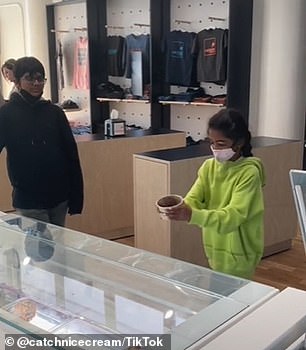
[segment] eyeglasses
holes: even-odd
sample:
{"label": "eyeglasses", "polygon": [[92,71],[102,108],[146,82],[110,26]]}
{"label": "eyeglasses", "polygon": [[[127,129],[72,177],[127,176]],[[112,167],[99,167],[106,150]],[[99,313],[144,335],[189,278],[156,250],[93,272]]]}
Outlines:
{"label": "eyeglasses", "polygon": [[32,77],[27,75],[27,76],[22,77],[23,80],[28,83],[32,85],[36,84],[41,85],[46,83],[47,79],[42,77]]}

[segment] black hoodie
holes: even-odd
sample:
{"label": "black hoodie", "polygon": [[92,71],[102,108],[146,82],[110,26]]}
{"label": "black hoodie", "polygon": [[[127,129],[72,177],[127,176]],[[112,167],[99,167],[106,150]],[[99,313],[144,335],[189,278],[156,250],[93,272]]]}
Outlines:
{"label": "black hoodie", "polygon": [[7,165],[8,173],[13,189],[13,207],[23,209],[49,209],[68,199],[69,214],[76,214],[81,213],[83,205],[83,180],[76,143],[67,119],[64,113],[59,107],[44,99],[30,100],[25,94],[13,93],[9,101],[0,110],[0,152],[5,147],[7,151]]}

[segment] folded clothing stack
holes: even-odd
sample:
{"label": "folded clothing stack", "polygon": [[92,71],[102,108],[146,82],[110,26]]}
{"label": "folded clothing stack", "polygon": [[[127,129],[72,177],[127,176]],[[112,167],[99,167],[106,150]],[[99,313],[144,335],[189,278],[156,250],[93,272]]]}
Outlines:
{"label": "folded clothing stack", "polygon": [[71,127],[72,132],[74,135],[78,135],[91,134],[92,132],[91,127],[89,126],[81,125],[77,125],[79,126],[75,126]]}
{"label": "folded clothing stack", "polygon": [[61,108],[67,110],[79,110],[79,108],[78,104],[73,101],[69,99],[64,101],[60,104],[60,106]]}
{"label": "folded clothing stack", "polygon": [[226,100],[226,95],[224,94],[220,95],[218,95],[212,96],[211,101],[211,103],[216,104],[226,105],[227,99]]}
{"label": "folded clothing stack", "polygon": [[106,83],[101,83],[97,86],[96,91],[96,95],[97,97],[112,98],[123,99],[125,94],[123,88],[122,88],[118,85],[111,82],[104,82]]}
{"label": "folded clothing stack", "polygon": [[211,95],[207,95],[203,97],[196,97],[193,101],[193,102],[204,103],[211,103],[212,96]]}
{"label": "folded clothing stack", "polygon": [[198,97],[193,100],[194,102],[203,103],[210,103],[215,104],[226,105],[226,95],[224,94],[222,95],[214,95],[216,96],[207,95],[204,97]]}
{"label": "folded clothing stack", "polygon": [[160,102],[165,101],[175,101],[188,102],[207,103],[224,105],[225,106],[227,101],[227,97],[225,94],[212,96],[210,95],[205,94],[201,95],[201,91],[197,92],[198,89],[194,89],[191,92],[189,88],[186,92],[177,94],[173,94],[166,96],[160,96],[159,99]]}
{"label": "folded clothing stack", "polygon": [[187,92],[183,92],[176,94],[171,94],[167,96],[161,96],[157,99],[160,101],[173,101],[188,102],[192,102],[195,98],[204,97],[206,96],[205,91],[202,87],[198,87],[200,88],[189,88],[185,91]]}

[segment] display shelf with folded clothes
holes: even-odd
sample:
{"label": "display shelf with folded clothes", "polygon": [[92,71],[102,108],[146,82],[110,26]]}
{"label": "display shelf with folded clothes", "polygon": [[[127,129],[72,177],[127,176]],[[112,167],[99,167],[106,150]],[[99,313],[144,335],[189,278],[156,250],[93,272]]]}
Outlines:
{"label": "display shelf with folded clothes", "polygon": [[79,125],[75,126],[75,125],[71,127],[72,133],[75,135],[82,135],[91,134],[92,132],[92,130],[90,126],[84,125]]}
{"label": "display shelf with folded clothes", "polygon": [[106,98],[113,99],[123,99],[124,97],[124,90],[120,85],[107,81],[109,82],[103,82],[98,85],[96,89],[96,97]]}
{"label": "display shelf with folded clothes", "polygon": [[130,90],[131,89],[124,89],[117,84],[115,84],[111,82],[105,82],[107,83],[102,83],[97,86],[96,93],[96,99],[101,102],[129,102],[133,103],[137,102],[144,103],[150,103],[149,97],[149,93],[144,96],[137,96],[132,94]]}
{"label": "display shelf with folded clothes", "polygon": [[184,92],[182,92],[174,94],[174,93],[167,96],[159,96],[158,100],[161,102],[171,101],[182,102],[187,103],[192,102],[194,98],[200,97],[204,97],[206,94],[205,95],[205,90],[201,87],[197,88],[189,88]]}
{"label": "display shelf with folded clothes", "polygon": [[219,103],[205,102],[199,101],[187,102],[177,101],[173,101],[169,100],[171,101],[159,101],[159,103],[166,105],[172,105],[170,104],[177,105],[184,105],[201,106],[220,107],[224,107],[226,105]]}
{"label": "display shelf with folded clothes", "polygon": [[224,94],[220,95],[216,95],[212,97],[211,102],[211,103],[216,104],[226,105],[227,100],[227,96]]}
{"label": "display shelf with folded clothes", "polygon": [[167,96],[159,96],[159,103],[164,104],[177,104],[188,105],[205,106],[209,106],[222,107],[226,105],[226,95],[221,95],[213,96],[209,95],[204,92],[203,88],[193,89],[188,88],[186,92],[175,94],[171,94]]}
{"label": "display shelf with folded clothes", "polygon": [[80,111],[81,109],[77,103],[70,99],[64,101],[60,104],[58,105],[65,111],[70,111],[68,112],[76,111]]}
{"label": "display shelf with folded clothes", "polygon": [[135,103],[141,103],[146,104],[150,103],[150,101],[145,99],[119,99],[109,98],[97,97],[97,101],[102,102],[118,102]]}

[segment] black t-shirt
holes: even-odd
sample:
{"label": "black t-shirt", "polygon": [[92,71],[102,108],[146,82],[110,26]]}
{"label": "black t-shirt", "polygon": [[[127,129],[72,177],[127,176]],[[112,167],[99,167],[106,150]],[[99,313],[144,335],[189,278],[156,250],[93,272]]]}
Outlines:
{"label": "black t-shirt", "polygon": [[121,36],[109,36],[107,37],[108,57],[108,74],[114,76],[123,76],[125,71],[125,39]]}
{"label": "black t-shirt", "polygon": [[192,32],[185,32],[176,30],[169,33],[165,40],[165,44],[164,51],[166,51],[166,64],[165,81],[173,85],[190,86],[198,85],[196,77],[196,55],[192,51],[194,44],[196,33]]}
{"label": "black t-shirt", "polygon": [[216,29],[205,29],[201,31],[197,34],[193,51],[197,56],[197,75],[198,81],[203,82],[212,82],[218,84],[224,84],[226,80],[227,63],[228,29],[222,29],[218,28]]}

